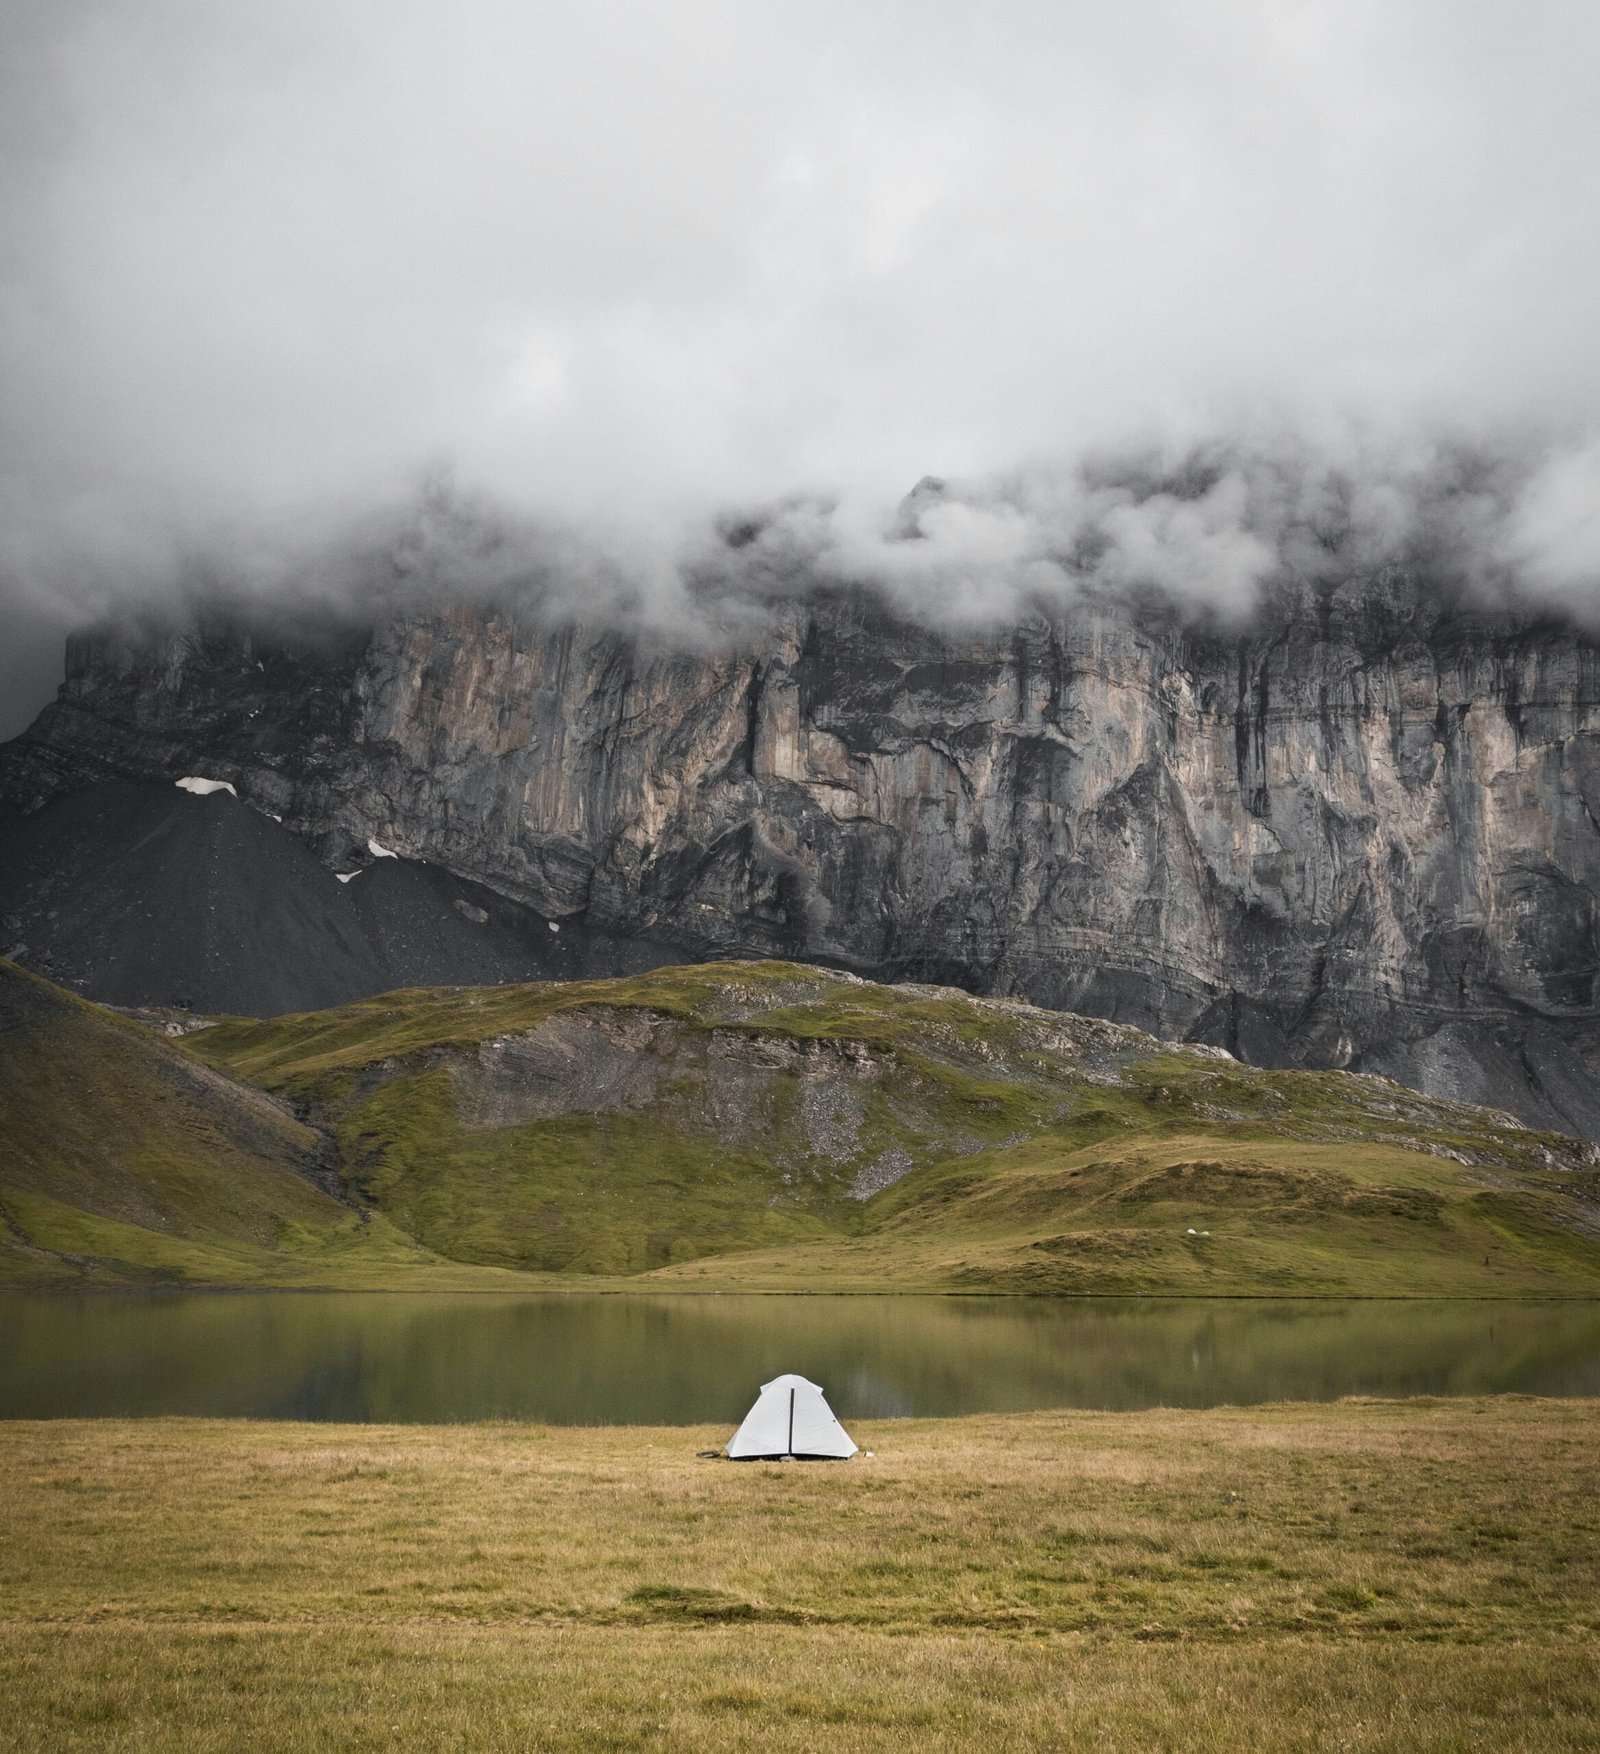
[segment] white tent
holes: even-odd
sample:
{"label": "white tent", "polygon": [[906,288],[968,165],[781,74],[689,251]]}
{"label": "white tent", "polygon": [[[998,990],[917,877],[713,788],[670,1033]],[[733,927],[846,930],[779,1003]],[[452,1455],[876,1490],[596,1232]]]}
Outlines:
{"label": "white tent", "polygon": [[857,1447],[832,1413],[820,1387],[799,1375],[785,1374],[764,1385],[756,1402],[730,1442],[726,1452],[730,1459],[795,1458],[844,1459],[856,1454]]}

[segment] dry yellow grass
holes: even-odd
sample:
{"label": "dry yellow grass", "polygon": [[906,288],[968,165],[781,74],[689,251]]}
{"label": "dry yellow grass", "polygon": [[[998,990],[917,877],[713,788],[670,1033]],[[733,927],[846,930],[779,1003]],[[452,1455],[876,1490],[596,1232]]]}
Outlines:
{"label": "dry yellow grass", "polygon": [[1371,1748],[1594,1748],[1600,1689],[1600,1457],[1595,1404],[1502,1399],[878,1423],[856,1433],[877,1455],[844,1465],[739,1465],[696,1458],[727,1433],[692,1429],[322,1426],[170,1421],[0,1425],[0,1747],[772,1747]]}
{"label": "dry yellow grass", "polygon": [[15,1703],[0,1731],[5,1748],[250,1751],[441,1749],[503,1754],[535,1750],[970,1750],[1040,1749],[1179,1754],[1296,1754],[1337,1750],[1593,1750],[1600,1697],[1580,1655],[1539,1647],[1340,1646],[1281,1643],[1205,1648],[930,1633],[912,1638],[842,1631],[495,1629],[420,1625],[383,1632],[93,1628],[7,1638],[6,1691]]}

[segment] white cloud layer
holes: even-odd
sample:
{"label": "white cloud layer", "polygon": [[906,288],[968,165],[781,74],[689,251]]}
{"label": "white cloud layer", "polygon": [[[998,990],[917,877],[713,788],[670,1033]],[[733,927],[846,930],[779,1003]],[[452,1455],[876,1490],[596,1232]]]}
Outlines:
{"label": "white cloud layer", "polygon": [[[645,591],[671,587],[695,531],[727,506],[802,500],[835,508],[807,540],[836,563],[951,597],[1051,577],[1074,542],[1135,580],[1242,601],[1322,494],[1371,542],[1434,515],[1407,497],[1424,481],[1467,552],[1462,492],[1439,493],[1462,442],[1512,460],[1504,483],[1467,496],[1485,514],[1473,564],[1512,563],[1542,591],[1590,591],[1600,570],[1600,355],[1593,314],[1600,269],[1600,12],[1585,0],[1093,0],[848,0],[782,7],[757,0],[273,0],[11,0],[0,16],[0,585],[20,642],[128,593],[218,566],[272,592],[312,566],[329,590],[347,527],[408,503],[425,477],[548,528]],[[1233,458],[1197,496],[1095,484],[1086,456],[1182,456],[1222,436]],[[929,469],[979,484],[928,509],[922,543],[885,546],[880,534],[901,494]]]}

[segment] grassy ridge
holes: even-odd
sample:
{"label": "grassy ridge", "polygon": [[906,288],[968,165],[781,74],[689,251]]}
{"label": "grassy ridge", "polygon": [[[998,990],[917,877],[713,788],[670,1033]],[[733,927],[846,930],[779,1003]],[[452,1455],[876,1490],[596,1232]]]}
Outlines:
{"label": "grassy ridge", "polygon": [[[1432,1295],[1600,1292],[1600,1237],[1580,1227],[1594,1209],[1596,1170],[1570,1143],[1532,1134],[1496,1115],[1341,1074],[1265,1073],[1210,1054],[1172,1050],[1130,1029],[932,990],[882,987],[788,964],[666,969],[625,982],[393,995],[318,1018],[230,1023],[197,1039],[199,1052],[297,1102],[330,1127],[376,1203],[430,1247],[453,1257],[542,1270],[639,1275],[682,1286],[807,1287]],[[482,1093],[485,1082],[520,1087],[537,1087],[545,1113],[506,1113]],[[548,1040],[549,1050],[510,1072],[496,1057],[505,1042]]]}
{"label": "grassy ridge", "polygon": [[[1386,1145],[1334,1145],[1296,1140],[1223,1141],[1212,1132],[1080,1145],[1068,1129],[999,1152],[979,1167],[964,1164],[930,1171],[883,1195],[863,1236],[740,1256],[739,1270],[748,1283],[795,1290],[820,1274],[838,1286],[864,1290],[886,1278],[933,1288],[1043,1293],[1427,1296],[1595,1295],[1595,1243],[1563,1224],[1562,1191],[1522,1185],[1510,1191],[1477,1182],[1448,1161]],[[703,1261],[655,1276],[664,1283],[712,1283],[720,1264]]]}
{"label": "grassy ridge", "polygon": [[[504,1283],[506,1273],[692,1289],[728,1287],[1287,1295],[1600,1295],[1600,1178],[1592,1148],[1522,1129],[1505,1117],[1345,1074],[1266,1072],[1113,1025],[935,989],[883,987],[792,964],[675,967],[617,981],[401,992],[312,1016],[224,1021],[173,1045],[17,972],[0,970],[0,994],[23,992],[32,1068],[0,1079],[0,1121],[33,1144],[22,1175],[0,1168],[9,1276],[164,1277],[214,1283]],[[200,1102],[166,1112],[137,1159],[125,1147],[122,1113],[155,1114],[145,1084],[211,1078]],[[77,1088],[92,1096],[76,1120],[84,1171],[55,1138]],[[270,1183],[249,1167],[256,1149],[271,1167]],[[265,1143],[245,1135],[257,1109]]]}
{"label": "grassy ridge", "polygon": [[282,1104],[196,1060],[175,1043],[9,964],[0,961],[0,1276],[19,1284],[51,1284],[86,1274],[136,1283],[196,1282],[225,1284],[342,1283],[371,1286],[401,1279],[444,1286],[485,1281],[485,1277],[434,1256],[379,1214],[359,1211],[337,1195],[338,1177],[325,1171],[323,1139]]}
{"label": "grassy ridge", "polygon": [[955,1746],[1374,1749],[1591,1746],[1600,1693],[1600,1482],[1590,1404],[1507,1399],[890,1422],[856,1430],[874,1456],[831,1466],[738,1465],[698,1459],[726,1430],[350,1427],[159,1421],[0,1426],[0,1746],[682,1747]]}

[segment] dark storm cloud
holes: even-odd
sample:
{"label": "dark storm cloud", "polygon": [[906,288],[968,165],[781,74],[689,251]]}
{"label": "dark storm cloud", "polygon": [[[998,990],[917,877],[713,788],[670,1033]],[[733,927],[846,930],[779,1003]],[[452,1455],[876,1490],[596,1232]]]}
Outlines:
{"label": "dark storm cloud", "polygon": [[[879,577],[932,606],[1002,605],[1088,556],[1118,576],[1238,604],[1338,506],[1352,550],[1412,541],[1432,521],[1474,568],[1507,567],[1545,593],[1588,592],[1600,568],[1600,363],[1591,310],[1600,267],[1600,111],[1591,98],[1600,16],[1587,4],[1244,2],[771,5],[374,0],[13,0],[0,21],[0,581],[16,629],[58,628],[116,600],[226,576],[261,594],[360,592],[388,538],[417,545],[419,483],[437,479],[576,574],[652,603],[671,601],[710,524],[727,506],[787,504],[768,543],[842,573]],[[422,513],[421,564],[515,571],[507,547]],[[925,509],[917,542],[886,541],[900,496],[931,468],[964,484]],[[1503,457],[1506,489],[1440,492],[1454,456],[1475,449]],[[1172,488],[1194,453],[1214,459],[1199,492]],[[1104,455],[1155,461],[1099,471]]]}

